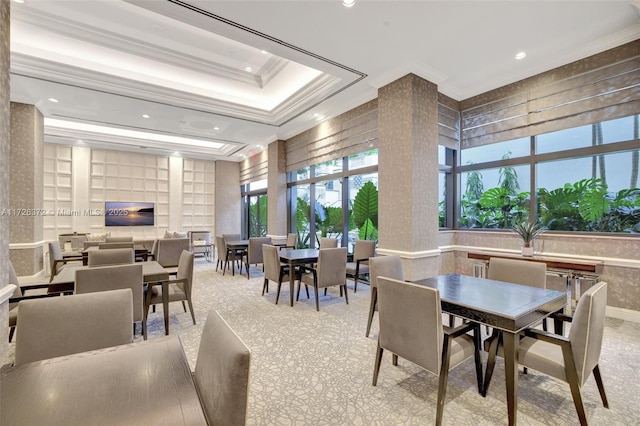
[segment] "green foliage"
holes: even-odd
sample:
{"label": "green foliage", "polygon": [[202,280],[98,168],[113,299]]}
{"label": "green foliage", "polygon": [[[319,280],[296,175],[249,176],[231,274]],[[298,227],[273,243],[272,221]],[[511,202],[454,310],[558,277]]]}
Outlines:
{"label": "green foliage", "polygon": [[359,190],[355,197],[352,209],[354,222],[355,226],[359,228],[360,239],[377,240],[378,210],[378,190],[372,182],[366,182]]}
{"label": "green foliage", "polygon": [[538,222],[522,221],[523,222],[518,222],[513,225],[512,228],[521,238],[525,246],[529,247],[532,241],[539,235],[544,232],[547,228]]}

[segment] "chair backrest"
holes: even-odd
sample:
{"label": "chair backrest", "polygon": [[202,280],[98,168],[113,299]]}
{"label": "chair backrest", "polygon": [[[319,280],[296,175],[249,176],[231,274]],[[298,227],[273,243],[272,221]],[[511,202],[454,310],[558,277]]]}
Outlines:
{"label": "chair backrest", "polygon": [[279,278],[280,270],[280,261],[278,251],[278,247],[271,245],[265,244],[261,246],[263,251],[264,275],[265,279],[268,279],[272,281],[278,282]]}
{"label": "chair backrest", "polygon": [[333,238],[321,238],[320,240],[319,249],[331,248],[335,248],[338,247],[338,240]]}
{"label": "chair backrest", "polygon": [[106,243],[114,243],[129,242],[133,242],[133,237],[129,236],[130,237],[106,237],[105,240]]}
{"label": "chair backrest", "polygon": [[134,249],[135,247],[134,243],[132,242],[106,242],[104,243],[99,243],[98,246],[100,250],[105,249],[121,249],[125,248]]}
{"label": "chair backrest", "polygon": [[120,289],[131,289],[132,293],[133,313],[133,321],[142,321],[144,313],[143,278],[143,267],[140,263],[134,264],[108,266],[80,269],[76,271],[75,285],[75,294],[81,294]]}
{"label": "chair backrest", "polygon": [[297,247],[297,233],[288,233],[287,238],[286,245],[292,247]]}
{"label": "chair backrest", "polygon": [[346,281],[347,247],[341,247],[339,248],[331,248],[319,250],[318,265],[317,264],[318,286],[320,288],[337,285],[344,285]]}
{"label": "chair backrest", "polygon": [[235,426],[245,425],[248,394],[251,354],[250,350],[230,327],[217,311],[211,309],[204,325],[194,373],[194,381],[209,424]]}
{"label": "chair backrest", "polygon": [[375,241],[363,240],[359,240],[355,242],[354,253],[354,257],[353,255],[354,262],[359,259],[367,259],[375,256]]}
{"label": "chair backrest", "polygon": [[224,238],[221,236],[216,236],[216,242],[218,258],[220,260],[224,260],[226,257],[226,246]]}
{"label": "chair backrest", "polygon": [[591,372],[598,363],[602,345],[607,299],[607,282],[598,282],[583,294],[580,298],[573,316],[573,320],[570,328],[568,337],[571,342],[571,346],[575,362],[579,383],[584,384]]}
{"label": "chair backrest", "polygon": [[222,236],[225,242],[232,241],[239,241],[243,238],[241,238],[241,234],[223,234]]}
{"label": "chair backrest", "polygon": [[249,239],[248,252],[248,264],[255,264],[264,263],[263,258],[263,253],[262,246],[265,244],[272,245],[272,240],[268,237],[253,237]]}
{"label": "chair backrest", "polygon": [[192,252],[187,250],[183,250],[180,256],[178,266],[177,274],[176,279],[186,279],[188,284],[181,283],[176,284],[184,291],[188,298],[191,298],[193,279],[194,264],[195,254]]}
{"label": "chair backrest", "polygon": [[129,264],[134,263],[134,250],[130,248],[120,248],[122,249],[98,250],[88,252],[88,266],[92,267],[95,266],[101,266],[125,264]]}
{"label": "chair backrest", "polygon": [[40,360],[129,343],[133,340],[132,322],[133,322],[131,289],[122,289],[113,291],[57,297],[45,298],[21,301],[17,319],[19,334],[15,349],[15,366]]}
{"label": "chair backrest", "polygon": [[155,258],[158,263],[164,267],[177,267],[179,263],[180,257],[183,250],[189,250],[190,239],[186,238],[166,238],[162,239],[159,239],[157,243],[157,252]]}
{"label": "chair backrest", "polygon": [[443,342],[443,330],[439,290],[381,276],[377,279],[380,332],[379,330],[379,345],[402,358],[406,359],[437,375],[440,373]]}
{"label": "chair backrest", "polygon": [[370,284],[372,288],[377,286],[377,279],[381,276],[398,280],[403,281],[404,277],[402,262],[400,256],[393,255],[395,256],[384,256],[372,257],[369,262]]}
{"label": "chair backrest", "polygon": [[51,241],[48,243],[49,251],[49,260],[52,265],[54,260],[62,260],[63,258],[62,251],[60,245],[58,241]]}
{"label": "chair backrest", "polygon": [[98,247],[101,242],[102,241],[84,241],[83,244],[83,250],[85,250],[89,248],[94,246]]}
{"label": "chair backrest", "polygon": [[542,288],[546,288],[546,264],[542,262],[537,262],[524,260],[500,258],[495,258],[491,257],[489,261],[488,278],[494,280],[508,282]]}

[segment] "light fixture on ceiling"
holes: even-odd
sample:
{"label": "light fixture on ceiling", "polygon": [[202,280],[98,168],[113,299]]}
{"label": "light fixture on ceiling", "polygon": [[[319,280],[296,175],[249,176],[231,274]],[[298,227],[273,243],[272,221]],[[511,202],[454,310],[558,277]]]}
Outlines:
{"label": "light fixture on ceiling", "polygon": [[150,118],[151,117],[147,114],[143,114],[142,117],[146,119]]}
{"label": "light fixture on ceiling", "polygon": [[58,99],[54,98],[48,98],[48,102],[49,101],[53,103],[58,103],[59,101]]}
{"label": "light fixture on ceiling", "polygon": [[355,5],[356,0],[342,0],[343,7],[344,6],[349,8]]}
{"label": "light fixture on ceiling", "polygon": [[263,54],[268,54],[268,51],[264,49],[263,48],[260,52]]}
{"label": "light fixture on ceiling", "polygon": [[18,3],[22,4],[26,1],[24,0],[12,0],[16,3]]}
{"label": "light fixture on ceiling", "polygon": [[217,127],[213,127],[213,130],[217,131],[221,129],[220,128],[216,126]]}
{"label": "light fixture on ceiling", "polygon": [[251,72],[253,71],[252,67],[248,66],[243,69],[247,72]]}
{"label": "light fixture on ceiling", "polygon": [[320,121],[324,119],[325,118],[324,115],[318,114],[319,113],[314,113],[313,116],[317,121]]}
{"label": "light fixture on ceiling", "polygon": [[515,55],[515,59],[518,60],[524,59],[526,56],[526,52],[522,51],[520,52],[519,52]]}

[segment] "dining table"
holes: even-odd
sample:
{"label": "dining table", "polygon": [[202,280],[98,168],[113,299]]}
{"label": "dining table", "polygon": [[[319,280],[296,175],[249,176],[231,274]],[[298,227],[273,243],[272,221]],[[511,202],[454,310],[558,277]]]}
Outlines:
{"label": "dining table", "polygon": [[[247,252],[249,244],[249,240],[231,240],[229,241],[225,241],[226,248],[228,253],[230,249],[237,253],[241,251]],[[235,266],[233,261],[232,264],[232,275],[235,275]],[[240,274],[242,269],[242,262],[240,268]]]}
{"label": "dining table", "polygon": [[190,368],[182,345],[177,335],[162,338],[65,356],[14,366],[7,364],[0,369],[0,425],[97,425],[101,424],[120,425],[148,424],[161,425],[207,425],[206,418],[195,387]]}
{"label": "dining table", "polygon": [[470,276],[457,274],[449,274],[413,281],[413,283],[439,289],[442,310],[461,318],[490,326],[502,331],[503,337],[507,403],[509,425],[515,425],[517,416],[517,398],[519,333],[528,327],[534,325],[551,314],[562,310],[567,302],[566,294],[563,292]]}
{"label": "dining table", "polygon": [[289,265],[290,291],[290,305],[293,306],[294,302],[294,296],[295,268],[297,266],[317,263],[319,254],[319,249],[281,249],[279,252],[280,261]]}

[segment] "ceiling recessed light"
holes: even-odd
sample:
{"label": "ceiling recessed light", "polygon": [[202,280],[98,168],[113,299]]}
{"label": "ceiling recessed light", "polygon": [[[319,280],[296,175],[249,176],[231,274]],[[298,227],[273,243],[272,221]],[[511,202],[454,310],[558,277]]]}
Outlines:
{"label": "ceiling recessed light", "polygon": [[519,52],[515,55],[515,59],[518,60],[524,59],[526,56],[526,52],[522,51],[520,52]]}
{"label": "ceiling recessed light", "polygon": [[21,4],[25,2],[25,0],[12,0],[16,3],[20,3]]}
{"label": "ceiling recessed light", "polygon": [[320,121],[324,119],[325,117],[323,115],[316,113],[314,113],[313,116],[316,120]]}
{"label": "ceiling recessed light", "polygon": [[350,8],[351,7],[355,5],[356,0],[342,0],[342,4],[346,7]]}
{"label": "ceiling recessed light", "polygon": [[263,54],[268,54],[268,51],[264,49],[263,48],[260,52]]}
{"label": "ceiling recessed light", "polygon": [[243,69],[247,72],[251,72],[253,71],[252,67],[248,66]]}
{"label": "ceiling recessed light", "polygon": [[216,127],[213,128],[213,130],[217,130],[215,131],[220,130],[220,128],[216,126]]}
{"label": "ceiling recessed light", "polygon": [[59,102],[58,99],[52,98],[48,98],[48,102],[49,101],[53,103],[57,103]]}
{"label": "ceiling recessed light", "polygon": [[142,117],[147,119],[151,117],[147,114],[143,114]]}

